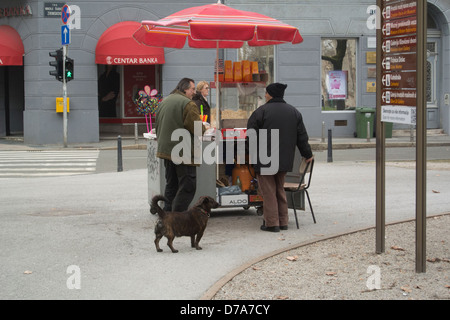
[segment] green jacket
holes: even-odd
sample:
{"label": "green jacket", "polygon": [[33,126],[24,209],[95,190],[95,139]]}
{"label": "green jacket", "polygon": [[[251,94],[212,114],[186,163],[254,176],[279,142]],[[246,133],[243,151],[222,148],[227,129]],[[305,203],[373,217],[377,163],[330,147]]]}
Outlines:
{"label": "green jacket", "polygon": [[[195,165],[194,160],[194,121],[200,122],[200,114],[195,103],[180,91],[176,91],[164,99],[157,109],[155,119],[157,140],[158,142],[157,157],[170,160],[176,162],[183,162],[188,165]],[[186,129],[190,137],[189,142],[182,138],[176,138],[180,140],[171,141],[172,132],[177,129]],[[183,146],[187,147],[190,141],[190,155],[184,155],[183,152],[176,152],[181,156],[172,160],[172,151],[176,146],[178,151]],[[188,161],[179,159],[184,156],[185,157],[190,156]],[[206,129],[201,124],[201,136]],[[201,137],[196,137],[196,142],[200,141]]]}

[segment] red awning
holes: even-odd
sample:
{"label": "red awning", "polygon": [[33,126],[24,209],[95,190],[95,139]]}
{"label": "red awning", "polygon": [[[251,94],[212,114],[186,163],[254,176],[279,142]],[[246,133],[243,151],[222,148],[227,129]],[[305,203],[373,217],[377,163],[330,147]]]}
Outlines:
{"label": "red awning", "polygon": [[165,64],[164,49],[162,48],[147,46],[139,43],[133,38],[133,34],[141,27],[141,23],[133,21],[125,21],[116,24],[108,28],[101,36],[96,47],[96,56],[95,63],[100,64],[125,65],[138,65],[161,64]]}
{"label": "red awning", "polygon": [[23,64],[24,47],[21,38],[19,34],[15,29],[8,25],[0,25],[0,66],[22,66]]}

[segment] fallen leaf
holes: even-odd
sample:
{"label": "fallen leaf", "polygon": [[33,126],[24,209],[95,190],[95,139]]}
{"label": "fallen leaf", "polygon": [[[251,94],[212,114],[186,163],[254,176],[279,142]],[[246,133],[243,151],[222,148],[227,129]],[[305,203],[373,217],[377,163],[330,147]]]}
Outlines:
{"label": "fallen leaf", "polygon": [[333,276],[337,274],[338,273],[330,271],[325,273],[327,274],[325,275],[329,276]]}
{"label": "fallen leaf", "polygon": [[391,249],[400,251],[404,251],[406,250],[398,246],[393,245],[391,248]]}
{"label": "fallen leaf", "polygon": [[450,289],[450,285],[445,285],[445,289],[446,288]]}
{"label": "fallen leaf", "polygon": [[441,193],[439,191],[433,190],[431,191],[434,193]]}
{"label": "fallen leaf", "polygon": [[286,259],[290,261],[297,261],[298,260],[298,256],[297,255],[295,256],[288,256]]}
{"label": "fallen leaf", "polygon": [[27,270],[22,273],[26,274],[32,274],[32,271],[28,270]]}
{"label": "fallen leaf", "polygon": [[402,288],[401,286],[401,290],[408,293],[412,292],[412,289],[407,286],[403,286]]}
{"label": "fallen leaf", "polygon": [[261,270],[261,268],[259,267],[253,266],[252,269],[255,270]]}
{"label": "fallen leaf", "polygon": [[277,299],[280,300],[286,300],[290,298],[287,296],[278,296]]}

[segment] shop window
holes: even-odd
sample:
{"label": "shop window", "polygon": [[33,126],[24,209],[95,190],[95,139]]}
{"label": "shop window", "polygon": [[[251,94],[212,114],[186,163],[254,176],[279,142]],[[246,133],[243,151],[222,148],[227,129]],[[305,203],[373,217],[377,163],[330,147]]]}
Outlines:
{"label": "shop window", "polygon": [[322,39],[321,76],[322,111],[354,110],[356,106],[356,69],[357,63],[356,59],[357,43],[356,39]]}
{"label": "shop window", "polygon": [[160,91],[160,81],[159,77],[161,65],[102,65],[98,64],[98,100],[100,123],[146,123],[145,116],[137,110],[134,100],[140,90],[144,90],[146,85],[153,89]]}
{"label": "shop window", "polygon": [[251,47],[246,44],[244,44],[242,48],[239,49],[239,53],[238,57],[241,61],[243,60],[256,61],[258,62],[258,68],[260,73],[264,72],[268,74],[268,79],[267,83],[274,83],[274,46]]}
{"label": "shop window", "polygon": [[159,91],[159,85],[157,85],[156,76],[156,65],[133,65],[129,66],[124,66],[124,103],[123,118],[139,118],[144,119],[144,115],[140,114],[137,110],[134,100],[140,90],[144,90],[145,86],[149,86],[151,89],[155,89]]}

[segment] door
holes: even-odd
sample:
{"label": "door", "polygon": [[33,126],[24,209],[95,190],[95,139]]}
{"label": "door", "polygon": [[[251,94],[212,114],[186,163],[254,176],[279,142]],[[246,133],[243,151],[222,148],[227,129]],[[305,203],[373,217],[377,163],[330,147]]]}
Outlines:
{"label": "door", "polygon": [[427,43],[427,58],[426,75],[427,79],[426,86],[427,108],[427,129],[436,129],[440,127],[439,115],[438,94],[437,80],[439,71],[438,67],[438,40],[431,40],[429,39]]}

